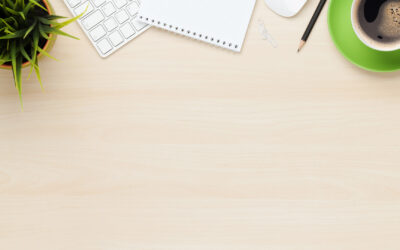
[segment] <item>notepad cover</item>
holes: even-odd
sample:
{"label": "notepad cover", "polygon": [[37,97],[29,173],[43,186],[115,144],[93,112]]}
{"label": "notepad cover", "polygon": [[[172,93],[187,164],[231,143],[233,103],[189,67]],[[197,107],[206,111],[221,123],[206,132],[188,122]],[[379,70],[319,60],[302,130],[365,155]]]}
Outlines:
{"label": "notepad cover", "polygon": [[256,0],[142,0],[142,4],[137,19],[143,22],[148,23],[154,26],[221,47],[235,51],[240,52],[245,38]]}

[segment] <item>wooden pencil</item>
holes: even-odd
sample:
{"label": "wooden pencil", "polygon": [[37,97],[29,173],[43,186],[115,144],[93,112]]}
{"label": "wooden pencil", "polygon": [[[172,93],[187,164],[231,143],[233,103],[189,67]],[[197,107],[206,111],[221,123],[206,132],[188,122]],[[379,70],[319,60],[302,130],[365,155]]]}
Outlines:
{"label": "wooden pencil", "polygon": [[300,52],[301,49],[303,48],[307,41],[310,34],[322,11],[327,1],[328,0],[320,0],[320,1],[306,29],[301,39],[300,44],[297,51]]}

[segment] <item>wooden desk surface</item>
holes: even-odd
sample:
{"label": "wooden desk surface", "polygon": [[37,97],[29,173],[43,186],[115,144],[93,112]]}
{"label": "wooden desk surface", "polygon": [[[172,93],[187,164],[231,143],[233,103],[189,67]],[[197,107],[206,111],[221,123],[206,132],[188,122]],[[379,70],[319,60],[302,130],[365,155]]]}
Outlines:
{"label": "wooden desk surface", "polygon": [[[243,52],[236,54],[155,29],[151,30],[106,60],[100,59],[75,23],[65,30],[80,37],[81,41],[60,37],[51,54],[61,61],[41,60],[41,66],[45,89],[43,93],[34,77],[23,84],[25,111],[21,112],[10,72],[0,70],[0,248],[10,250],[98,249],[113,250],[322,250],[400,249],[400,73],[379,74],[363,71],[350,64],[338,53],[329,37],[326,21],[326,8],[311,37],[309,43],[300,54],[295,53],[299,39],[318,1],[311,0],[297,18],[282,19],[268,10],[262,1],[258,1]],[[280,47],[275,49],[260,37],[256,21],[261,18],[278,42]],[[69,15],[62,1],[52,0],[58,14]]]}

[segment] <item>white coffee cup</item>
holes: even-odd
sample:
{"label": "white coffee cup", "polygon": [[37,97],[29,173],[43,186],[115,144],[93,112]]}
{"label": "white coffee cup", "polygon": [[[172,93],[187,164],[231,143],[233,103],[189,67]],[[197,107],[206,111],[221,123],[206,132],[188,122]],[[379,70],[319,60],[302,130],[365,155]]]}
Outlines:
{"label": "white coffee cup", "polygon": [[[354,0],[352,5],[351,14],[351,20],[353,28],[357,36],[364,44],[373,49],[380,51],[394,51],[400,49],[400,0],[387,0],[380,7],[374,8],[370,8],[371,4],[377,4],[377,0]],[[374,21],[371,22],[371,16],[377,16]],[[372,10],[367,12],[366,10]]]}

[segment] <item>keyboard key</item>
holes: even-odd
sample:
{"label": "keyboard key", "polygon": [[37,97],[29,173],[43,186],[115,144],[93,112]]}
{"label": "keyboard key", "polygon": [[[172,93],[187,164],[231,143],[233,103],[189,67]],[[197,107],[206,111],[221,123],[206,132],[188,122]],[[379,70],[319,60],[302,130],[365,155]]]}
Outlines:
{"label": "keyboard key", "polygon": [[127,23],[121,27],[120,30],[126,39],[127,39],[136,33],[136,32],[129,23]]}
{"label": "keyboard key", "polygon": [[90,14],[85,20],[84,18],[83,23],[85,27],[85,28],[89,30],[98,24],[105,19],[104,18],[104,17],[100,10],[98,10]]}
{"label": "keyboard key", "polygon": [[98,41],[101,38],[107,34],[107,33],[104,28],[100,25],[99,26],[93,29],[90,33],[90,35],[94,41]]}
{"label": "keyboard key", "polygon": [[137,20],[135,18],[134,20],[133,18],[132,23],[136,29],[137,30],[139,31],[148,26],[149,25],[145,23]]}
{"label": "keyboard key", "polygon": [[102,54],[105,54],[112,50],[112,46],[111,45],[107,40],[108,39],[104,39],[97,44],[97,45]]}
{"label": "keyboard key", "polygon": [[119,9],[126,5],[127,4],[127,0],[114,0],[114,2],[117,8]]}
{"label": "keyboard key", "polygon": [[131,3],[130,5],[128,5],[127,9],[129,13],[131,16],[135,16],[138,13],[139,9],[139,5],[135,2]]}
{"label": "keyboard key", "polygon": [[129,21],[129,17],[128,14],[123,10],[119,12],[115,15],[115,16],[119,23],[121,24],[127,21],[128,19]]}
{"label": "keyboard key", "polygon": [[95,6],[98,7],[102,5],[107,1],[105,0],[93,0]]}
{"label": "keyboard key", "polygon": [[114,18],[112,17],[108,19],[104,22],[104,26],[105,25],[107,30],[110,31],[114,30],[118,25]]}
{"label": "keyboard key", "polygon": [[84,12],[84,16],[79,19],[78,22],[87,35],[90,41],[97,50],[101,57],[106,57],[110,55],[142,33],[151,26],[143,23],[138,20],[134,20],[138,15],[139,8],[141,1],[137,0],[63,0],[68,8],[74,16],[79,15]]}
{"label": "keyboard key", "polygon": [[75,14],[78,15],[82,14],[86,9],[87,7],[87,10],[84,15],[85,16],[87,15],[94,10],[94,9],[91,3],[87,1],[81,5],[74,10]]}
{"label": "keyboard key", "polygon": [[103,8],[103,10],[106,16],[109,16],[116,12],[116,10],[114,6],[111,2],[108,2]]}
{"label": "keyboard key", "polygon": [[118,31],[115,31],[109,35],[109,38],[114,46],[117,46],[123,42],[124,40],[123,38]]}
{"label": "keyboard key", "polygon": [[77,6],[77,5],[81,3],[81,0],[68,0],[69,5],[73,8]]}

